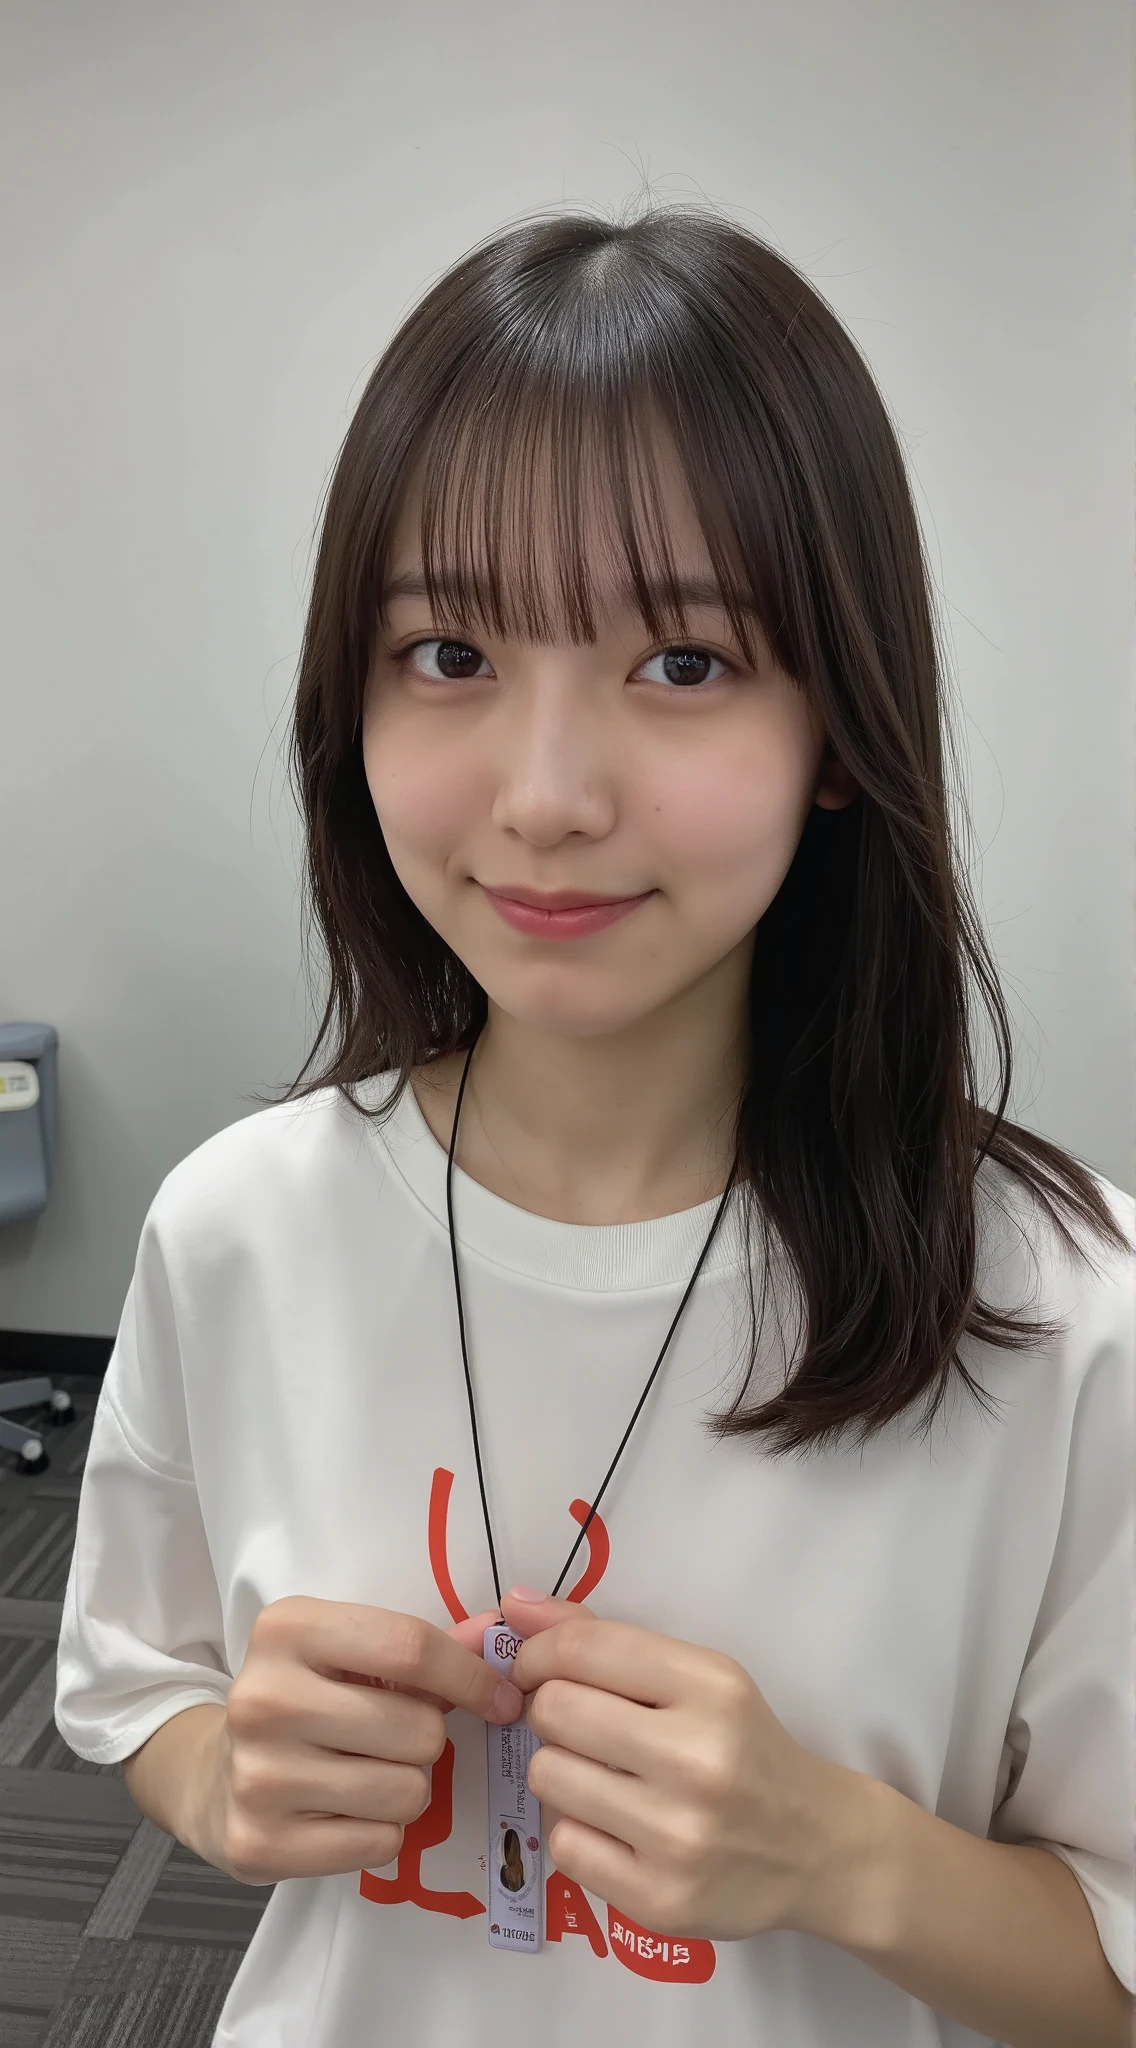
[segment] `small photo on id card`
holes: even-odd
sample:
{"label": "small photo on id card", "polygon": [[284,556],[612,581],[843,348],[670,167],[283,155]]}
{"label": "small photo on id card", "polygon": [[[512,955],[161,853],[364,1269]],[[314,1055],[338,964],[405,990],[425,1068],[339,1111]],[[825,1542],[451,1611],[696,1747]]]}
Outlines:
{"label": "small photo on id card", "polygon": [[[541,1809],[527,1787],[528,1764],[540,1741],[522,1721],[504,1726],[487,1725],[488,1795],[488,1932],[491,1947],[535,1953],[542,1946],[544,1896]],[[522,1639],[501,1622],[485,1631],[483,1655],[493,1669],[508,1675]]]}

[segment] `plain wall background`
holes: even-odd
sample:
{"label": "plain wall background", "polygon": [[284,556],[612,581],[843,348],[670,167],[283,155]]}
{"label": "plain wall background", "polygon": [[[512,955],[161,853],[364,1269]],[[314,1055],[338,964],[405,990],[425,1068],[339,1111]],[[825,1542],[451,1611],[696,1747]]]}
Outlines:
{"label": "plain wall background", "polygon": [[248,1093],[292,1078],[308,1049],[311,1012],[299,965],[298,832],[282,754],[320,502],[341,437],[377,354],[419,293],[478,236],[532,208],[583,204],[614,212],[635,198],[644,172],[657,199],[705,199],[772,240],[827,296],[870,359],[907,448],[962,702],[982,897],[1019,1033],[1018,1115],[1133,1188],[1130,634],[1133,538],[1131,387],[1132,45],[1128,0],[605,0],[298,3],[4,0],[0,8],[0,415],[3,421],[0,1018],[51,1021],[61,1033],[61,1128],[55,1188],[42,1219],[0,1231],[0,1328],[111,1335],[116,1330],[146,1209],[169,1168],[213,1132],[252,1111]]}

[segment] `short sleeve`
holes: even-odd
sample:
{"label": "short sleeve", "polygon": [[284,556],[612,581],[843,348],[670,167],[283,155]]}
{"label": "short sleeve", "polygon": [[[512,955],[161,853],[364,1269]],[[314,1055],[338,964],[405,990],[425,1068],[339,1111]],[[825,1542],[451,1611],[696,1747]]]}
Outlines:
{"label": "short sleeve", "polygon": [[63,1605],[57,1660],[56,1727],[73,1751],[89,1761],[109,1764],[129,1756],[170,1717],[193,1704],[224,1702],[232,1679],[225,1662],[222,1610],[192,1469],[177,1335],[155,1204],[147,1217],[115,1344],[97,1404],[78,1505],[76,1538]]}
{"label": "short sleeve", "polygon": [[1007,1730],[1000,1795],[989,1829],[991,1839],[1046,1847],[1068,1864],[1085,1892],[1106,1957],[1125,1987],[1136,1991],[1136,1862],[1133,1831],[1136,1808],[1136,1672],[1133,1659],[1136,1552],[1133,1475],[1136,1468],[1136,1375],[1134,1371],[1132,1263],[1111,1258],[1109,1277],[1088,1289],[1070,1347],[1082,1371],[1072,1426],[1066,1485],[1056,1549]]}

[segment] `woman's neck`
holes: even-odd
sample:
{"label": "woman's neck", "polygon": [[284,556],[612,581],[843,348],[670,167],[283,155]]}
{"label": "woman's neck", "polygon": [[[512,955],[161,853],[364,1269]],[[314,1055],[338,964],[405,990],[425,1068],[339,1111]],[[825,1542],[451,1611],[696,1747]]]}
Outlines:
{"label": "woman's neck", "polygon": [[[722,1195],[734,1156],[736,1112],[745,1076],[744,1031],[721,1008],[687,1002],[618,1034],[567,1037],[537,1031],[491,1008],[473,1058],[462,1104],[455,1163],[461,1170],[507,1202],[557,1221],[594,1225],[642,1221],[691,1208]],[[464,1050],[414,1072],[415,1098],[437,1142],[448,1151],[460,1078],[467,1058]]]}

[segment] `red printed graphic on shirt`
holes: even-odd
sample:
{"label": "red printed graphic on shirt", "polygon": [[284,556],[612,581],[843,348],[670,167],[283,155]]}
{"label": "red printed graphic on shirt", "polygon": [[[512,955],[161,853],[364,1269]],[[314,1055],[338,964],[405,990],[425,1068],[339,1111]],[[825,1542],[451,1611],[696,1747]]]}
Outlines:
{"label": "red printed graphic on shirt", "polygon": [[[431,1568],[440,1597],[454,1622],[465,1621],[469,1616],[457,1593],[449,1570],[447,1536],[449,1502],[455,1475],[444,1468],[437,1468],[433,1475],[428,1514],[428,1549]],[[592,1517],[585,1538],[588,1549],[588,1562],[579,1580],[564,1597],[568,1601],[582,1603],[600,1582],[609,1563],[610,1545],[605,1526],[598,1514]],[[570,1503],[569,1512],[582,1527],[590,1511],[589,1503],[576,1499]]]}
{"label": "red printed graphic on shirt", "polygon": [[716,1954],[711,1942],[696,1937],[682,1940],[658,1936],[609,1906],[607,1910],[608,1931],[613,1953],[625,1966],[641,1976],[664,1982],[703,1983],[711,1977],[716,1965]]}
{"label": "red printed graphic on shirt", "polygon": [[546,1884],[545,1936],[548,1941],[559,1942],[566,1933],[587,1937],[594,1953],[602,1959],[608,1954],[607,1945],[586,1895],[578,1885],[559,1871],[553,1871],[548,1877]]}
{"label": "red printed graphic on shirt", "polygon": [[455,1624],[470,1617],[459,1600],[449,1571],[447,1549],[448,1508],[455,1474],[443,1468],[437,1468],[433,1474],[428,1513],[428,1545],[429,1559],[436,1586],[446,1608]]}
{"label": "red printed graphic on shirt", "polygon": [[430,1802],[419,1818],[406,1826],[394,1877],[386,1880],[363,1870],[360,1879],[360,1894],[378,1904],[412,1903],[428,1911],[463,1919],[485,1912],[484,1904],[471,1893],[430,1890],[423,1885],[420,1873],[422,1853],[448,1839],[452,1829],[452,1788],[455,1754],[453,1741],[447,1740],[440,1759],[433,1765]]}
{"label": "red printed graphic on shirt", "polygon": [[[470,1892],[433,1890],[421,1881],[421,1860],[425,1851],[449,1839],[453,1822],[452,1792],[455,1756],[454,1744],[448,1739],[432,1773],[430,1803],[416,1821],[407,1825],[393,1878],[380,1878],[365,1870],[360,1875],[360,1895],[376,1904],[412,1904],[425,1911],[462,1919],[486,1912],[484,1904]],[[627,1969],[657,1982],[705,1983],[714,1973],[717,1958],[712,1943],[695,1937],[682,1941],[656,1935],[607,1906],[610,1950]],[[577,1883],[555,1869],[547,1875],[545,1908],[546,1940],[559,1943],[567,1935],[583,1936],[599,1960],[608,1958],[608,1946],[587,1895]],[[448,1510],[455,1474],[439,1467],[433,1475],[427,1518],[428,1556],[438,1593],[454,1623],[469,1618],[452,1581],[448,1559]],[[593,1516],[586,1530],[587,1564],[566,1599],[582,1604],[604,1577],[610,1557],[609,1535],[599,1515]],[[577,1498],[568,1505],[570,1514],[582,1527],[589,1517],[589,1504]]]}

